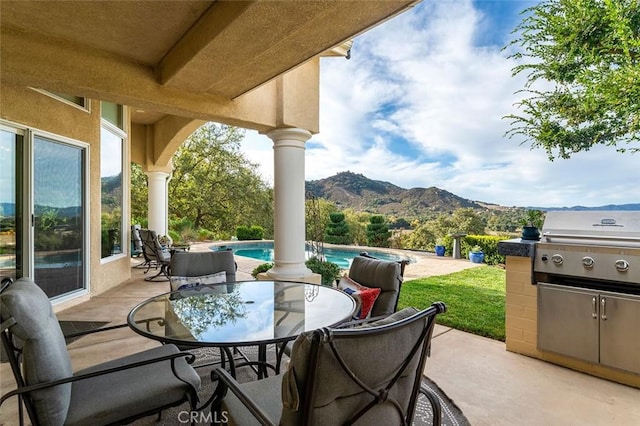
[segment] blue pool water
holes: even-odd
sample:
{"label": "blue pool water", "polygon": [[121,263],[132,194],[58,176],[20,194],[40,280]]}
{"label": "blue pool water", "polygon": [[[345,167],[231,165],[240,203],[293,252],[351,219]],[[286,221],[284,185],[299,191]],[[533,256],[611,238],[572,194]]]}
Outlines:
{"label": "blue pool water", "polygon": [[[57,268],[76,267],[81,264],[81,255],[80,251],[73,251],[67,252],[64,251],[60,252],[35,252],[35,269],[44,268]],[[15,269],[16,267],[16,255],[9,255],[7,256],[3,256],[0,260],[0,268]]]}
{"label": "blue pool water", "polygon": [[[215,251],[223,249],[232,248],[234,255],[252,258],[266,262],[273,262],[273,242],[248,242],[244,243],[231,244],[226,246],[212,246],[211,249]],[[352,259],[364,250],[355,246],[353,249],[343,248],[338,249],[325,247],[324,251],[326,260],[335,263],[342,269],[348,269],[351,263]],[[413,261],[409,257],[405,257],[386,252],[367,249],[367,253],[380,259],[395,261],[404,260]],[[307,259],[311,256],[310,251],[307,251]]]}

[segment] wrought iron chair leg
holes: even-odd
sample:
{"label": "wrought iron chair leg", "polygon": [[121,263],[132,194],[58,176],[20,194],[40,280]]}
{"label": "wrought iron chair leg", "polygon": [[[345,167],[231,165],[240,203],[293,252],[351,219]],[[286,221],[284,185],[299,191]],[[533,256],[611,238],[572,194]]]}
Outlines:
{"label": "wrought iron chair leg", "polygon": [[439,401],[438,396],[425,386],[421,384],[420,388],[420,392],[428,399],[432,407],[433,417],[433,426],[440,426],[441,424],[442,411],[440,402]]}

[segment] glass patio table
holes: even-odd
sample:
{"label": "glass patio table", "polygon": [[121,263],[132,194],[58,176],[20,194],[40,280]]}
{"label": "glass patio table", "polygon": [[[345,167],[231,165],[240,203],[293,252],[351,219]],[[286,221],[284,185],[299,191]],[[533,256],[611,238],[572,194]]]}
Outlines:
{"label": "glass patio table", "polygon": [[[335,326],[352,318],[356,306],[353,298],[342,291],[329,287],[297,282],[277,281],[243,281],[237,282],[196,286],[163,294],[144,301],[132,309],[127,318],[128,325],[140,335],[165,343],[172,343],[182,348],[205,347],[220,347],[223,366],[228,361],[230,373],[235,376],[235,368],[246,365],[254,366],[259,378],[267,376],[267,367],[279,373],[282,354],[287,342],[296,338],[300,333],[324,327]],[[232,353],[237,347],[258,346],[258,361],[251,361],[245,356],[243,362],[236,364]],[[276,365],[268,364],[266,356],[267,344],[276,344]]]}

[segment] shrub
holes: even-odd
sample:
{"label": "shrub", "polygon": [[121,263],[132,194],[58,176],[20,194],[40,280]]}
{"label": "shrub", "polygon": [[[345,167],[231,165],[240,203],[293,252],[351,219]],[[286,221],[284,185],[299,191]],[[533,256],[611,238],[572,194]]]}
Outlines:
{"label": "shrub", "polygon": [[148,218],[146,217],[140,217],[132,216],[131,220],[131,224],[138,224],[140,225],[142,229],[146,229],[148,226]]}
{"label": "shrub", "polygon": [[262,227],[255,225],[249,227],[242,225],[236,228],[236,235],[239,240],[262,240],[264,235],[264,230]]}
{"label": "shrub", "polygon": [[197,234],[195,230],[191,228],[185,228],[179,232],[179,238],[176,240],[173,236],[172,232],[170,230],[170,235],[174,241],[187,242],[193,241],[197,240]]}
{"label": "shrub", "polygon": [[386,220],[384,216],[380,215],[374,215],[370,217],[370,224],[367,225],[367,241],[368,245],[376,247],[389,247],[389,239],[391,236],[388,226],[385,222]]}
{"label": "shrub", "polygon": [[207,241],[214,240],[215,236],[214,232],[204,228],[202,228],[198,230],[198,240],[201,241]]}
{"label": "shrub", "polygon": [[348,244],[351,242],[351,238],[349,234],[349,227],[345,220],[345,215],[341,212],[333,212],[329,214],[330,222],[326,225],[325,242],[333,244]]}
{"label": "shrub", "polygon": [[188,229],[194,229],[195,227],[193,221],[185,217],[186,218],[182,218],[169,221],[169,228],[174,230],[180,233]]}
{"label": "shrub", "polygon": [[255,268],[252,270],[251,275],[255,278],[257,278],[258,274],[263,273],[267,271],[273,267],[275,265],[272,263],[265,263],[260,265],[259,265]]}
{"label": "shrub", "polygon": [[340,271],[340,267],[336,264],[332,262],[324,261],[315,256],[313,256],[305,262],[305,265],[313,272],[321,275],[321,281],[322,285],[331,286],[335,280],[339,275]]}
{"label": "shrub", "polygon": [[171,239],[173,242],[173,244],[177,244],[181,242],[181,236],[178,232],[171,230],[169,230],[168,234]]}
{"label": "shrub", "polygon": [[505,256],[498,253],[498,242],[512,238],[508,236],[469,235],[468,235],[462,239],[461,246],[461,253],[464,257],[468,257],[468,252],[475,246],[479,246],[484,254],[484,262],[490,265],[503,264],[505,263]]}

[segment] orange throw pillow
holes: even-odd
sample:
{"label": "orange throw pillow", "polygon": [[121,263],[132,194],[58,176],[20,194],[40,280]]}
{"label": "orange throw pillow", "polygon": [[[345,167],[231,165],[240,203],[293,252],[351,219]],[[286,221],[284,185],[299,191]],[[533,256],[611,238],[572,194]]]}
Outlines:
{"label": "orange throw pillow", "polygon": [[371,317],[371,310],[381,291],[381,288],[372,288],[364,286],[358,283],[346,276],[343,276],[338,284],[338,288],[353,297],[356,302],[356,309],[353,318],[356,319],[365,319]]}

